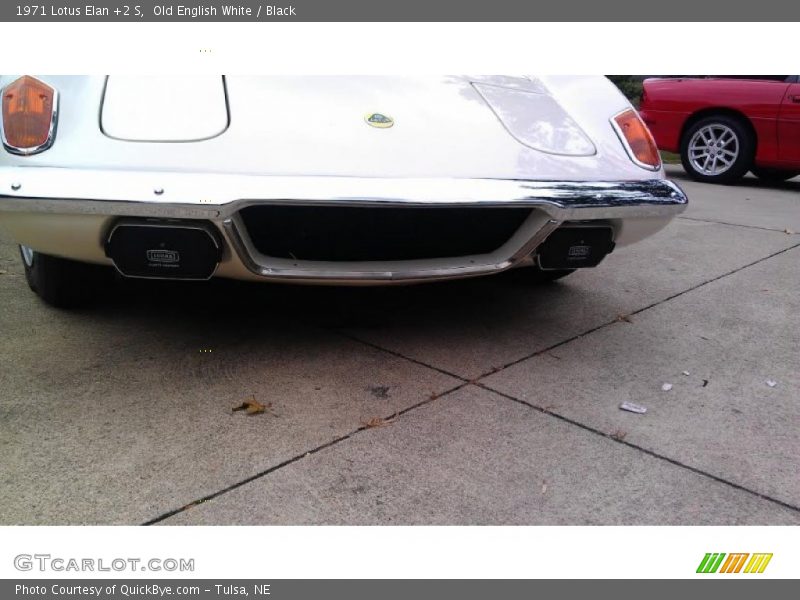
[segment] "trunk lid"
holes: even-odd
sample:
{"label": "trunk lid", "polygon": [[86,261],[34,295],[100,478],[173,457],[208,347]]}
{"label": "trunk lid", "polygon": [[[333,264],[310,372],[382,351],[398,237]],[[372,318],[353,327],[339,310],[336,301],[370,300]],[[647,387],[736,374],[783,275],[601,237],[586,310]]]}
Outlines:
{"label": "trunk lid", "polygon": [[146,142],[189,142],[212,138],[221,134],[227,128],[229,120],[224,82],[221,76],[109,76],[105,88],[101,113],[101,129],[107,136],[120,140]]}

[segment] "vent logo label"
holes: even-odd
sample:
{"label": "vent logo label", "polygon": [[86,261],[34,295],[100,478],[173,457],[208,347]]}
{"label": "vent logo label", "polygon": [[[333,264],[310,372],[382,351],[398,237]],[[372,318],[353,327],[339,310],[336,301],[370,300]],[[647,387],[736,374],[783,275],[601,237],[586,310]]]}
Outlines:
{"label": "vent logo label", "polygon": [[161,249],[152,249],[146,251],[147,260],[152,263],[167,264],[174,264],[180,262],[180,256],[178,251]]}
{"label": "vent logo label", "polygon": [[568,251],[568,257],[570,260],[583,259],[587,257],[591,254],[591,247],[586,245],[576,245],[570,247]]}

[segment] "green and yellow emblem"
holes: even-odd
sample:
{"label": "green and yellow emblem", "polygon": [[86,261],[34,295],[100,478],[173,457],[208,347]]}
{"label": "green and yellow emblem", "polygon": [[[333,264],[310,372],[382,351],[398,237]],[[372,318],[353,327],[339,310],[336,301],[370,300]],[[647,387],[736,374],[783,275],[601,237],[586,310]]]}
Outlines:
{"label": "green and yellow emblem", "polygon": [[391,128],[394,124],[394,120],[390,117],[384,114],[378,113],[369,113],[364,116],[365,120],[370,126],[378,128]]}

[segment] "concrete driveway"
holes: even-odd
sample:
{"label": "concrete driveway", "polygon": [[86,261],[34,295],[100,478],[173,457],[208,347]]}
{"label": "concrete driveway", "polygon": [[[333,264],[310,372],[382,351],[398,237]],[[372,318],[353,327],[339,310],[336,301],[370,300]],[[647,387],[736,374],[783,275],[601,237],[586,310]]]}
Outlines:
{"label": "concrete driveway", "polygon": [[[329,289],[216,282],[206,286],[124,284],[99,306],[73,313],[47,308],[27,290],[16,248],[6,236],[0,245],[0,524],[800,524],[800,234],[800,179],[773,188],[750,179],[733,188],[694,184],[672,166],[668,171],[690,193],[691,209],[662,232],[638,246],[621,249],[598,267],[543,288],[527,284],[523,272],[457,283],[386,289]],[[252,397],[271,408],[253,417],[231,409]],[[623,400],[647,406],[644,416],[619,410]]]}

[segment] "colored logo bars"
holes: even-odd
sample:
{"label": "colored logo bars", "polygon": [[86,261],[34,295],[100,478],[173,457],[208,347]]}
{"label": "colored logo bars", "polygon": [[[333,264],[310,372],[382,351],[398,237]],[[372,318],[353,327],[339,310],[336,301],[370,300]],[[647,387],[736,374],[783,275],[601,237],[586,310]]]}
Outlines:
{"label": "colored logo bars", "polygon": [[763,573],[771,559],[773,555],[772,553],[733,553],[729,554],[721,553],[706,553],[696,570],[697,573]]}

